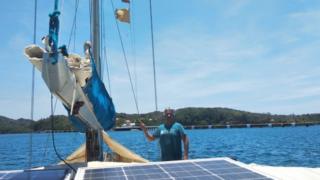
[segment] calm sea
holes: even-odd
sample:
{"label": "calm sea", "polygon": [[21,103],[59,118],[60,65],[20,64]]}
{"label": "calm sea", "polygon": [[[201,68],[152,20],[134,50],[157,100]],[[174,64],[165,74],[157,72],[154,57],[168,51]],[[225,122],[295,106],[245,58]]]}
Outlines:
{"label": "calm sea", "polygon": [[[261,128],[225,129],[187,130],[187,133],[190,139],[190,158],[227,157],[233,157],[240,161],[247,163],[253,163],[278,166],[291,166],[320,167],[320,126],[313,126],[309,127]],[[30,140],[29,134],[9,134],[5,135],[0,135],[0,170],[19,169],[27,168],[29,164]],[[110,136],[117,140],[127,147],[146,158],[153,161],[159,160],[159,146],[157,142],[147,142],[141,131],[128,131],[126,132],[109,132]],[[32,166],[39,166],[57,163],[58,159],[54,153],[52,145],[51,134],[33,134],[32,155]],[[64,158],[84,142],[84,135],[80,133],[56,133],[55,135],[57,150]]]}

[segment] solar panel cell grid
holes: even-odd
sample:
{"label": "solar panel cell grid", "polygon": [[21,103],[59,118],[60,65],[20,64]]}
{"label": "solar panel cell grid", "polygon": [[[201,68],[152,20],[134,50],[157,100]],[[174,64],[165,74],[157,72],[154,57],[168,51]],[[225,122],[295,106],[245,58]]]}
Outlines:
{"label": "solar panel cell grid", "polygon": [[178,180],[222,180],[219,178],[214,176],[208,175],[208,176],[194,177],[196,176],[184,177],[180,177],[174,179]]}
{"label": "solar panel cell grid", "polygon": [[127,179],[130,180],[140,180],[144,179],[149,180],[164,179],[171,179],[168,175],[164,174],[141,174],[137,175],[127,176]]}
{"label": "solar panel cell grid", "polygon": [[88,180],[91,179],[124,179],[129,180],[154,179],[160,179],[164,180],[169,179],[199,179],[204,180],[211,179],[215,180],[242,179],[270,179],[253,171],[252,171],[229,162],[225,160],[212,160],[210,161],[193,161],[173,163],[165,163],[141,165],[137,166],[123,167],[100,169],[87,169],[85,172],[84,179]]}
{"label": "solar panel cell grid", "polygon": [[237,167],[235,168],[221,168],[213,169],[204,167],[204,168],[213,173],[217,174],[221,174],[236,173],[241,173],[252,172],[248,170],[247,169],[241,168],[239,167],[238,169]]}
{"label": "solar panel cell grid", "polygon": [[247,173],[238,173],[226,174],[218,175],[224,179],[231,179],[229,180],[234,179],[240,180],[243,179],[256,179],[263,178],[265,177],[255,173],[250,173],[251,172]]}
{"label": "solar panel cell grid", "polygon": [[66,170],[62,170],[40,170],[24,171],[20,171],[4,173],[0,173],[0,179],[3,180],[1,179],[12,180],[10,179],[19,180],[29,179],[38,180],[42,180],[44,179],[49,180],[62,179],[64,178],[66,174]]}

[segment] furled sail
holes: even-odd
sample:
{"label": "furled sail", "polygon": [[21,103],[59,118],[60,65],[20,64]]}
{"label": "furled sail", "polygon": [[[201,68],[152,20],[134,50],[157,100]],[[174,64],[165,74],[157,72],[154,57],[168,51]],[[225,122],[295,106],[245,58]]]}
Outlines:
{"label": "furled sail", "polygon": [[86,46],[85,51],[86,55],[83,59],[78,55],[69,55],[65,46],[58,47],[59,19],[60,12],[56,9],[59,2],[55,1],[55,11],[50,15],[49,28],[49,34],[43,38],[45,49],[40,48],[35,45],[28,46],[25,50],[26,55],[42,74],[42,76],[51,93],[61,100],[68,112],[69,118],[74,125],[82,132],[86,129],[101,130],[101,129],[108,130],[114,126],[115,122],[115,112],[113,103],[106,89],[97,72],[95,63],[91,54],[91,46]]}
{"label": "furled sail", "polygon": [[69,118],[78,130],[83,131],[87,128],[109,130],[115,125],[115,109],[111,98],[106,90],[106,88],[97,74],[95,67],[94,61],[91,59],[82,58],[78,55],[74,54],[67,57],[60,54],[58,61],[54,64],[52,64],[51,58],[46,50],[35,45],[31,45],[25,48],[25,54],[33,65],[34,64],[37,69],[42,72],[42,76],[51,92],[57,96],[62,101],[64,106],[68,110]]}
{"label": "furled sail", "polygon": [[[56,0],[54,12],[50,15],[49,30],[49,34],[43,38],[44,48],[34,45],[30,45],[25,48],[25,54],[30,61],[41,73],[42,77],[49,89],[51,93],[59,99],[68,112],[69,119],[78,130],[84,132],[101,132],[104,141],[116,155],[118,161],[127,162],[147,162],[147,160],[134,153],[115,141],[111,139],[105,131],[109,130],[115,125],[115,109],[112,100],[105,87],[96,68],[100,65],[98,60],[96,65],[91,50],[91,44],[86,42],[85,45],[85,56],[81,57],[80,55],[68,53],[65,45],[58,48],[59,18],[60,13],[58,10],[58,0]],[[90,150],[96,150],[96,146],[95,145],[89,148],[83,145],[68,157],[66,161],[73,162],[79,162],[88,161],[88,153],[90,157]],[[129,9],[120,9],[116,11],[117,16],[120,21],[130,23],[130,18]],[[95,153],[101,157],[103,153]],[[90,140],[85,143],[90,144]],[[129,3],[129,0],[123,2]],[[95,160],[102,158],[93,158]]]}

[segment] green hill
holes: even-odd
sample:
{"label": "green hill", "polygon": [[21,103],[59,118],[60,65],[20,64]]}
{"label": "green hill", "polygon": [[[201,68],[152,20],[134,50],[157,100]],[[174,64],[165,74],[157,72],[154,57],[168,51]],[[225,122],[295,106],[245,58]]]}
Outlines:
{"label": "green hill", "polygon": [[[247,124],[276,123],[292,123],[290,122],[302,123],[307,122],[316,123],[320,123],[320,114],[289,115],[275,115],[268,113],[254,113],[243,111],[226,108],[198,108],[191,107],[185,108],[177,109],[175,115],[177,120],[184,125],[214,125],[237,124]],[[51,130],[51,120],[49,117],[35,121],[24,119],[20,119],[14,120],[0,115],[0,133],[22,133],[34,131],[42,131]],[[158,125],[162,122],[163,116],[163,112],[149,112],[151,113],[140,114],[139,119],[143,121],[147,125]],[[55,129],[58,130],[70,131],[75,129],[69,121],[67,117],[63,115],[54,116]],[[138,115],[134,114],[118,113],[117,116],[116,126],[121,126],[126,120],[130,120],[132,122],[138,122]]]}
{"label": "green hill", "polygon": [[[26,119],[18,119],[16,120],[12,119],[2,116],[0,116],[0,133],[25,133],[33,131],[41,131],[50,130],[51,128],[51,121],[49,117],[44,119],[41,119],[37,121],[34,121]],[[54,116],[54,125],[56,130],[74,130],[73,127],[66,116],[60,115],[56,116]]]}
{"label": "green hill", "polygon": [[0,116],[0,132],[2,133],[6,133],[23,132],[30,132],[32,129],[34,121],[29,120],[25,119],[21,119],[15,120],[2,116]]}
{"label": "green hill", "polygon": [[[311,122],[320,122],[320,114],[289,115],[273,115],[269,113],[255,113],[244,111],[236,110],[228,108],[201,108],[190,107],[186,108],[176,109],[175,116],[176,120],[185,125],[214,125],[237,124],[250,124],[273,123],[289,123],[294,122],[298,123]],[[153,112],[149,113],[140,115],[140,119],[148,125],[157,125],[161,123],[162,117],[162,112]],[[126,114],[122,113],[118,115],[117,125],[124,123],[124,120],[127,119],[133,121],[138,118],[136,114]]]}

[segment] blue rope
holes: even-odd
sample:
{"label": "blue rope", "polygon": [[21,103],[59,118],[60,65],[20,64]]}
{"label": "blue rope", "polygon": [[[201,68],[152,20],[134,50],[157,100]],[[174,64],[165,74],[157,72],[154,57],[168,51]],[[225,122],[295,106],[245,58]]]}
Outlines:
{"label": "blue rope", "polygon": [[53,61],[50,63],[55,64],[58,60],[58,43],[59,25],[59,17],[60,13],[58,10],[58,0],[55,0],[55,4],[54,11],[52,14],[49,14],[50,19],[49,24],[49,46],[51,47],[51,51],[50,53],[51,57],[55,57],[51,59]]}
{"label": "blue rope", "polygon": [[58,8],[59,0],[55,0],[54,11],[58,11]]}

